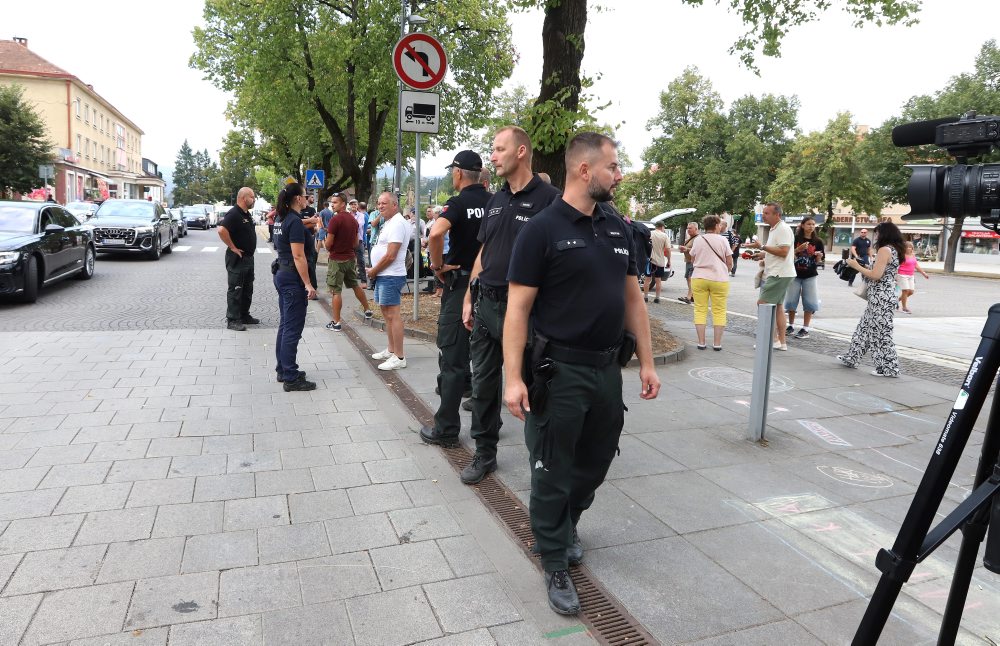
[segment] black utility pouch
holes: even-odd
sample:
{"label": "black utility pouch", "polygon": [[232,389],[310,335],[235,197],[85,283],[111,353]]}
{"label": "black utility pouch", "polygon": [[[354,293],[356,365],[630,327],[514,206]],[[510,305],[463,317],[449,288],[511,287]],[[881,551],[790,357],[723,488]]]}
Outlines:
{"label": "black utility pouch", "polygon": [[637,339],[635,335],[628,331],[625,331],[623,337],[618,356],[618,362],[621,367],[626,367],[629,362],[635,353],[637,346]]}
{"label": "black utility pouch", "polygon": [[532,366],[532,382],[528,389],[529,403],[532,413],[538,415],[544,412],[548,397],[550,388],[550,383],[558,367],[552,359],[544,358]]}
{"label": "black utility pouch", "polygon": [[279,270],[280,264],[278,259],[274,259],[271,264],[271,271],[272,275],[276,274]]}

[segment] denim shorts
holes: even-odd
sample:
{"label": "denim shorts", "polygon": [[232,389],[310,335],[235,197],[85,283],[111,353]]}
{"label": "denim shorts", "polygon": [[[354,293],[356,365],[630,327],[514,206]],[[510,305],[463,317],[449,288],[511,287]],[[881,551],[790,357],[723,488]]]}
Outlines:
{"label": "denim shorts", "polygon": [[378,275],[375,280],[374,295],[374,299],[377,304],[381,306],[396,306],[400,305],[401,299],[401,293],[406,280],[406,276],[390,276]]}
{"label": "denim shorts", "polygon": [[818,294],[818,290],[817,286],[818,276],[804,279],[797,278],[793,279],[787,289],[785,297],[784,306],[786,311],[794,311],[798,309],[798,304],[801,297],[802,307],[803,311],[814,313],[819,311],[821,303]]}

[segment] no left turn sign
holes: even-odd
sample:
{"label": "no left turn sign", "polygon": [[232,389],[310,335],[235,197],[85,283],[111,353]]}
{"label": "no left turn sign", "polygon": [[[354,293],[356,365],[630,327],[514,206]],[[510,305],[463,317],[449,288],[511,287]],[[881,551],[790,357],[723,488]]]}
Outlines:
{"label": "no left turn sign", "polygon": [[428,90],[439,84],[444,78],[447,68],[447,58],[443,47],[439,41],[426,33],[414,33],[404,36],[394,47],[392,59],[395,71],[403,83],[417,90]]}

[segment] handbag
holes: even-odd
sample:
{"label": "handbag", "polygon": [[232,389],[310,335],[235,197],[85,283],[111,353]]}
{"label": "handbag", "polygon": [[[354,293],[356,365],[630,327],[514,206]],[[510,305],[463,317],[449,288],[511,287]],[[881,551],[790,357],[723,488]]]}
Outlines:
{"label": "handbag", "polygon": [[754,288],[759,289],[764,281],[764,268],[760,268],[755,275],[754,280]]}
{"label": "handbag", "polygon": [[854,288],[854,293],[861,298],[866,301],[868,300],[869,296],[869,282],[863,278],[858,286]]}

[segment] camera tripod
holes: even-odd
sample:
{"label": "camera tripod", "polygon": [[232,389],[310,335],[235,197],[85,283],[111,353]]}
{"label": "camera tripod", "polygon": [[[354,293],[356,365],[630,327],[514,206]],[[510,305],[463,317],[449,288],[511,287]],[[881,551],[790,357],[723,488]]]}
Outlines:
{"label": "camera tripod", "polygon": [[[930,526],[939,507],[1000,366],[1000,303],[990,308],[975,356],[891,550],[881,549],[876,558],[876,566],[882,574],[853,640],[853,646],[875,645],[904,583],[908,580],[916,565],[925,559],[957,530],[961,528],[963,536],[937,642],[945,646],[955,643],[980,545],[986,539],[984,566],[992,572],[1000,572],[1000,496],[996,495],[1000,488],[1000,399],[995,392],[983,443],[972,493],[931,531]],[[989,531],[991,511],[995,522]]]}

